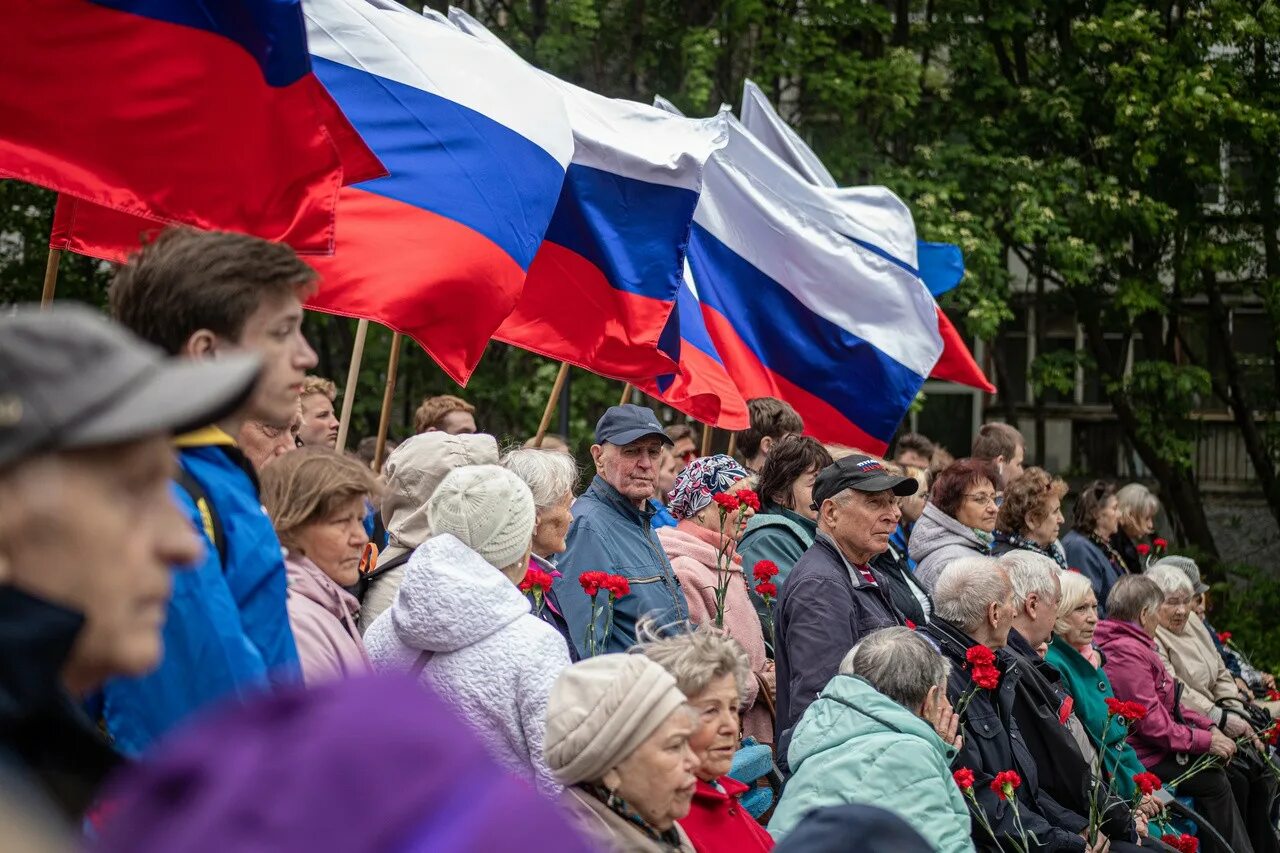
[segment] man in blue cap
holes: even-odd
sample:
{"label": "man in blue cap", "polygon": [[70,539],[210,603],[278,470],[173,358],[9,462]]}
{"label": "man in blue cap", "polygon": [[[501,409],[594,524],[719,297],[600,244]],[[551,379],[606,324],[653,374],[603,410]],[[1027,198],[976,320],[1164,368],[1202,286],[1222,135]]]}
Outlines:
{"label": "man in blue cap", "polygon": [[[630,594],[616,602],[611,632],[605,637],[603,617],[595,627],[595,652],[624,652],[634,644],[636,620],[649,614],[664,626],[688,620],[687,602],[651,525],[654,510],[649,499],[653,496],[662,449],[672,444],[651,409],[629,404],[610,408],[598,422],[591,450],[597,473],[589,487],[573,505],[574,520],[567,538],[567,549],[557,564],[563,576],[556,580],[555,589],[576,646],[583,657],[588,654],[587,633],[592,611],[590,600],[578,581],[583,572],[598,571],[624,576],[630,583]],[[602,602],[608,592],[599,592]]]}

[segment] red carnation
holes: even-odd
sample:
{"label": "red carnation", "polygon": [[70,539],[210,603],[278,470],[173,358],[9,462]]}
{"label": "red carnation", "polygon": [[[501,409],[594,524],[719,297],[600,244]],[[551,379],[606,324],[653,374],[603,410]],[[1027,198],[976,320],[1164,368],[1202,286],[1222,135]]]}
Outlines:
{"label": "red carnation", "polygon": [[998,669],[993,666],[975,666],[971,674],[973,682],[980,687],[987,690],[995,690],[999,685],[1000,674]]}
{"label": "red carnation", "polygon": [[917,625],[911,619],[907,618],[905,620],[905,626],[914,631],[917,629]]}
{"label": "red carnation", "polygon": [[1185,833],[1180,835],[1170,833],[1162,836],[1161,841],[1165,844],[1182,853],[1195,853],[1198,849],[1198,839]]}
{"label": "red carnation", "polygon": [[610,575],[601,571],[588,571],[582,573],[579,578],[579,582],[586,594],[590,597],[594,597]]}
{"label": "red carnation", "polygon": [[1232,638],[1232,633],[1229,631],[1226,631],[1217,633],[1217,637],[1220,643],[1225,644],[1229,643]]}
{"label": "red carnation", "polygon": [[1168,548],[1168,542],[1166,539],[1157,537],[1158,538],[1153,539],[1153,543],[1156,548],[1162,550]]}
{"label": "red carnation", "polygon": [[961,768],[953,772],[953,779],[957,785],[962,791],[967,793],[972,789],[975,779],[974,772],[968,768]]}
{"label": "red carnation", "polygon": [[1021,783],[1021,779],[1018,773],[1013,770],[1007,770],[999,773],[990,784],[991,790],[999,795],[1000,799],[1005,800],[1009,800],[1013,798],[1013,791],[1019,787]]}
{"label": "red carnation", "polygon": [[527,570],[524,578],[519,585],[519,589],[523,592],[528,592],[536,590],[544,594],[551,589],[553,582],[551,575],[544,571],[535,568],[531,568]]}
{"label": "red carnation", "polygon": [[1135,702],[1126,702],[1123,716],[1131,722],[1141,721],[1148,714],[1148,709],[1142,704]]}
{"label": "red carnation", "polygon": [[1266,736],[1267,743],[1274,746],[1280,743],[1280,725],[1274,724],[1268,729]]}
{"label": "red carnation", "polygon": [[1134,775],[1133,780],[1136,788],[1145,795],[1149,795],[1162,788],[1162,782],[1156,774],[1149,772],[1143,772]]}
{"label": "red carnation", "polygon": [[754,565],[753,572],[754,578],[758,581],[767,581],[781,573],[778,567],[772,560],[760,560]]}
{"label": "red carnation", "polygon": [[966,659],[969,664],[976,667],[981,666],[992,666],[995,662],[995,657],[994,653],[990,648],[981,645],[977,645],[970,648],[966,651]]}
{"label": "red carnation", "polygon": [[734,495],[726,493],[718,493],[713,496],[713,500],[721,510],[726,513],[734,511],[738,509],[740,505],[739,499]]}
{"label": "red carnation", "polygon": [[1275,702],[1280,701],[1280,690],[1274,689],[1269,689],[1267,695],[1267,701]]}
{"label": "red carnation", "polygon": [[741,489],[735,493],[741,505],[748,507],[754,511],[758,512],[761,507],[759,497],[755,491],[748,489]]}
{"label": "red carnation", "polygon": [[625,577],[618,575],[606,575],[605,579],[600,583],[600,588],[606,590],[615,598],[622,598],[630,593],[629,581]]}
{"label": "red carnation", "polygon": [[763,581],[756,585],[755,590],[761,597],[768,598],[776,597],[777,593],[777,588],[775,584],[769,581]]}
{"label": "red carnation", "polygon": [[1135,546],[1137,553],[1141,556],[1145,557],[1149,555],[1151,550],[1150,546],[1144,543],[1140,543]]}
{"label": "red carnation", "polygon": [[1074,702],[1073,697],[1067,696],[1063,701],[1060,706],[1058,717],[1061,725],[1067,725],[1074,706]]}

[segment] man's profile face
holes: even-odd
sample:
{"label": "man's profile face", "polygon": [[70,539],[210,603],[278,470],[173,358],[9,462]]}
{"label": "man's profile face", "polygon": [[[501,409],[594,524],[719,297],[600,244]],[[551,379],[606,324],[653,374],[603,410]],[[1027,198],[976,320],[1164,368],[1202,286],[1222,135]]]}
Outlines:
{"label": "man's profile face", "polygon": [[459,410],[448,412],[440,421],[436,429],[450,435],[473,434],[478,431],[474,417],[471,413]]}
{"label": "man's profile face", "polygon": [[302,423],[298,436],[303,446],[322,446],[332,448],[336,447],[340,422],[334,411],[334,404],[325,393],[313,393],[303,397],[301,403]]}

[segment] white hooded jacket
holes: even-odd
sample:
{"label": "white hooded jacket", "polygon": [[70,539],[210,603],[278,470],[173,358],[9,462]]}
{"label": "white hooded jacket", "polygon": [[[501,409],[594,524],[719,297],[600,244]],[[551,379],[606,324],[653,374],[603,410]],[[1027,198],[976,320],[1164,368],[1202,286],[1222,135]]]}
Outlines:
{"label": "white hooded jacket", "polygon": [[536,781],[541,790],[554,795],[561,790],[544,761],[545,717],[550,691],[560,672],[570,664],[564,638],[552,627],[532,614],[528,600],[508,578],[453,535],[443,534],[429,540],[413,551],[394,604],[371,624],[363,639],[375,670],[390,672],[412,672],[424,651],[430,653],[420,677],[459,712],[459,716],[476,729],[492,754],[512,770]]}

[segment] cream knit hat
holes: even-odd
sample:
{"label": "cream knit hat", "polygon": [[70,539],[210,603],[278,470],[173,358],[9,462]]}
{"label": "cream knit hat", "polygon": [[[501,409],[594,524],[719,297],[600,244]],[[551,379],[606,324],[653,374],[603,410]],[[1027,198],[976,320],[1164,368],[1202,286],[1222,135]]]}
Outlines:
{"label": "cream knit hat", "polygon": [[427,508],[433,534],[452,534],[495,567],[501,569],[515,564],[525,555],[531,544],[536,518],[535,506],[529,488],[519,477],[496,465],[475,465],[454,469],[444,479],[428,501]]}
{"label": "cream knit hat", "polygon": [[643,655],[625,654],[605,654],[578,662],[563,670],[553,686],[548,705],[544,752],[547,765],[559,781],[567,785],[598,781],[611,769],[625,759],[653,733],[672,712],[688,701],[666,669]]}

